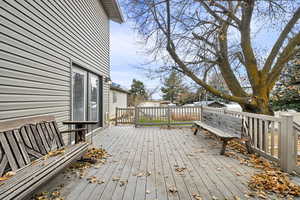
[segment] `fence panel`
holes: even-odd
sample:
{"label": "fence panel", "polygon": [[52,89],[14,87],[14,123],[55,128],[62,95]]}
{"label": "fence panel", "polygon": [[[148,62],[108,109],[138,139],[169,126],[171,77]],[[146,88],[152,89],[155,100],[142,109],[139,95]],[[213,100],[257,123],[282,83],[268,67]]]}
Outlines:
{"label": "fence panel", "polygon": [[116,125],[121,124],[134,124],[135,122],[135,108],[116,108],[116,112],[115,123]]}
{"label": "fence panel", "polygon": [[197,121],[201,120],[201,108],[200,106],[194,107],[169,107],[170,114],[169,112],[170,118],[170,125],[181,125],[179,124],[186,125],[190,125],[194,122],[192,121]]}

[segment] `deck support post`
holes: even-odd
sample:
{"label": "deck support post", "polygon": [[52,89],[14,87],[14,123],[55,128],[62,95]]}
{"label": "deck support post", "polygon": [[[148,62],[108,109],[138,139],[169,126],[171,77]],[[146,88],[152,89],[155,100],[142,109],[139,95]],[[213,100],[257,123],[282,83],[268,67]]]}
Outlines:
{"label": "deck support post", "polygon": [[118,107],[116,107],[115,120],[115,126],[119,125],[118,124]]}
{"label": "deck support post", "polygon": [[279,154],[280,166],[281,168],[284,172],[291,173],[296,165],[296,156],[295,145],[296,135],[294,134],[293,127],[293,115],[285,113],[286,114],[280,114],[280,116],[282,120],[280,134],[279,147],[280,147],[279,151],[280,155]]}
{"label": "deck support post", "polygon": [[166,107],[169,109],[167,109],[168,117],[168,125],[166,126],[170,127],[171,115],[171,110],[170,106]]}
{"label": "deck support post", "polygon": [[135,106],[135,110],[134,119],[134,124],[136,129],[138,125],[137,126],[138,120],[138,115],[139,111],[138,110],[138,106]]}

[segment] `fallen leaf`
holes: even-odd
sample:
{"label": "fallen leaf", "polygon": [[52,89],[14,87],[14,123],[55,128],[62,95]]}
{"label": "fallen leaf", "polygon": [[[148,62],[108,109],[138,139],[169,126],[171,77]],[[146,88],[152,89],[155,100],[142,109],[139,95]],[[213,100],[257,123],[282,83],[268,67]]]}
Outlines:
{"label": "fallen leaf", "polygon": [[170,186],[168,189],[170,193],[177,193],[178,192],[176,187],[174,186]]}
{"label": "fallen leaf", "polygon": [[186,170],[188,168],[182,167],[179,167],[175,168],[175,171],[178,172],[182,172]]}
{"label": "fallen leaf", "polygon": [[234,200],[241,200],[240,197],[236,196],[234,196]]}
{"label": "fallen leaf", "polygon": [[5,176],[0,177],[0,181],[4,181],[7,180],[13,176],[17,174],[15,173],[17,172],[11,171],[8,172],[3,175]]}
{"label": "fallen leaf", "polygon": [[195,200],[203,200],[201,196],[199,194],[193,193],[192,195]]}
{"label": "fallen leaf", "polygon": [[120,177],[114,177],[113,176],[112,181],[119,181],[120,179]]}
{"label": "fallen leaf", "polygon": [[121,187],[128,183],[128,180],[123,180],[119,181],[120,188]]}

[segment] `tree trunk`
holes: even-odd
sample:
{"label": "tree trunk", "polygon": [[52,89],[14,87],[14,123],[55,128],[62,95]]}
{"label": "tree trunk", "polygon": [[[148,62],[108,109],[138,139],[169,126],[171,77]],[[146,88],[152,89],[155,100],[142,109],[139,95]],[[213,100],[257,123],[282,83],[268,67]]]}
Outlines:
{"label": "tree trunk", "polygon": [[241,105],[242,108],[244,112],[248,112],[257,114],[261,114],[274,116],[274,112],[271,107],[270,105],[270,101],[268,96],[263,96],[265,97],[259,96],[253,96],[252,99],[251,104],[245,104]]}

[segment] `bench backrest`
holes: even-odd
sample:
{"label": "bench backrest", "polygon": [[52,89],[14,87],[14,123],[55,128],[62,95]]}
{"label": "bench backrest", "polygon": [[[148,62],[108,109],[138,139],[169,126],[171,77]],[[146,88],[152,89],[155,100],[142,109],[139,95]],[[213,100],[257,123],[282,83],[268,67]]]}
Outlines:
{"label": "bench backrest", "polygon": [[6,171],[11,170],[16,170],[23,167],[28,164],[32,161],[41,157],[49,152],[60,148],[64,146],[64,144],[61,133],[60,133],[56,122],[54,116],[42,116],[40,117],[26,118],[22,119],[0,122],[0,176],[2,176]]}
{"label": "bench backrest", "polygon": [[212,112],[210,111],[203,111],[202,114],[202,122],[210,126],[221,130],[226,133],[231,134],[239,138],[243,137],[242,136],[242,119],[232,116],[224,114]]}

